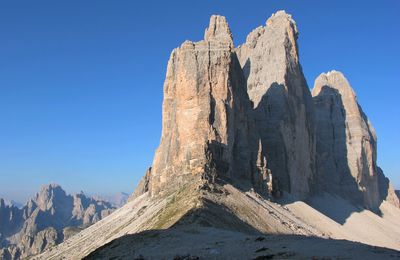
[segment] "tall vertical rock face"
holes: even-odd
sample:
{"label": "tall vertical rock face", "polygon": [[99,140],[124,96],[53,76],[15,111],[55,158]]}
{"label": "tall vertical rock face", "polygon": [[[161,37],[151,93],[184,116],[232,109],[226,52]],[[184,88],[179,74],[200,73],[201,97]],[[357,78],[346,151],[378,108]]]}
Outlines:
{"label": "tall vertical rock face", "polygon": [[233,179],[244,178],[251,172],[249,145],[248,140],[248,127],[246,113],[250,107],[242,71],[234,50],[231,32],[224,16],[211,16],[209,27],[205,31],[204,40],[197,42],[186,41],[178,48],[173,51],[169,59],[164,89],[162,135],[160,145],[156,152],[152,167],[147,178],[148,184],[141,183],[143,188],[147,186],[153,195],[169,189],[176,189],[189,180],[213,179],[217,177]]}
{"label": "tall vertical rock face", "polygon": [[394,193],[376,163],[377,149],[377,143],[375,131],[371,124],[359,105],[355,94],[349,83],[342,73],[336,71],[332,71],[321,75],[316,79],[312,93],[316,111],[317,149],[317,163],[318,181],[324,190],[337,194],[361,204],[370,209],[377,209],[382,200],[387,199],[396,205]]}
{"label": "tall vertical rock face", "polygon": [[311,191],[314,172],[315,152],[315,139],[313,119],[313,107],[311,95],[304,77],[299,60],[297,41],[298,31],[295,23],[290,16],[283,11],[278,11],[267,20],[266,25],[258,27],[248,35],[246,43],[236,49],[237,55],[241,64],[247,83],[247,92],[254,105],[254,114],[262,145],[272,177],[274,190],[285,190],[300,198],[306,198]]}

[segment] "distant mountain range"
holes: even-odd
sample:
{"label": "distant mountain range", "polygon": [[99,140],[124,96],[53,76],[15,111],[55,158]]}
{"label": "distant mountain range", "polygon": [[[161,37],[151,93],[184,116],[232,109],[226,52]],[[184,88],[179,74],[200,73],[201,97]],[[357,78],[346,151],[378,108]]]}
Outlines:
{"label": "distant mountain range", "polygon": [[14,206],[20,208],[22,208],[24,206],[23,203],[22,203],[12,200],[3,199],[5,204],[5,205]]}
{"label": "distant mountain range", "polygon": [[110,203],[117,208],[123,206],[127,201],[130,195],[126,193],[122,192],[118,192],[118,193],[111,195],[94,195],[93,198],[106,201]]}
{"label": "distant mountain range", "polygon": [[42,187],[40,191],[23,206],[11,201],[6,201],[0,198],[0,259],[17,259],[40,253],[44,250],[53,246],[63,241],[87,227],[100,220],[115,210],[117,206],[123,204],[124,196],[118,194],[112,204],[104,199],[89,197],[83,193],[68,195],[58,184],[50,184]]}

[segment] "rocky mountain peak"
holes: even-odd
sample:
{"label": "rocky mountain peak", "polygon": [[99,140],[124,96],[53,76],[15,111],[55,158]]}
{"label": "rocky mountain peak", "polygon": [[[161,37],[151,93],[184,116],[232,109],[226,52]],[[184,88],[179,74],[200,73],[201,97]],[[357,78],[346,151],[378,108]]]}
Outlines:
{"label": "rocky mountain peak", "polygon": [[204,40],[210,42],[215,41],[227,43],[231,46],[233,46],[233,40],[231,31],[225,17],[224,16],[216,15],[212,15],[210,18],[209,26],[208,27],[205,31],[204,38]]}
{"label": "rocky mountain peak", "polygon": [[[317,171],[319,175],[318,179],[327,190],[360,204],[371,209],[377,209],[383,200],[387,197],[389,190],[389,184],[379,184],[378,167],[376,162],[377,152],[377,143],[375,131],[372,125],[358,103],[355,93],[345,76],[341,72],[335,71],[320,74],[315,81],[314,88],[312,91],[316,114],[317,144]],[[380,189],[385,190],[386,195],[381,195]]]}
{"label": "rocky mountain peak", "polygon": [[356,101],[356,97],[355,93],[347,79],[340,71],[333,70],[326,73],[322,73],[316,78],[313,90],[312,91],[312,95],[314,96],[319,95],[322,90],[323,87],[328,87],[332,88],[337,89],[340,94],[353,99]]}
{"label": "rocky mountain peak", "polygon": [[56,205],[64,202],[71,199],[61,187],[60,185],[56,184],[49,184],[41,187],[40,191],[35,195],[34,201],[39,208],[44,211],[48,210],[56,206]]}
{"label": "rocky mountain peak", "polygon": [[274,28],[292,28],[297,38],[298,30],[296,24],[291,15],[286,13],[285,10],[280,10],[275,13],[271,15],[271,16],[266,22],[267,27]]}
{"label": "rocky mountain peak", "polygon": [[266,154],[269,169],[271,173],[275,190],[286,191],[303,198],[307,197],[310,191],[310,184],[313,178],[313,166],[315,154],[315,150],[313,119],[313,107],[311,95],[299,63],[297,40],[297,27],[291,16],[282,11],[278,11],[269,18],[265,26],[261,26],[252,31],[246,39],[246,43],[236,48],[236,53],[240,62],[247,85],[247,93],[254,106],[254,116],[258,122],[256,126],[262,141],[262,147]]}

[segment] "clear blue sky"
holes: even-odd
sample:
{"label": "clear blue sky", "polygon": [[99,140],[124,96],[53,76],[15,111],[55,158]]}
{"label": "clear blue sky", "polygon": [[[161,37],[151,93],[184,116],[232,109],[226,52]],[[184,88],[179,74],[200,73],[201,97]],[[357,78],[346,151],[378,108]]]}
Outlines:
{"label": "clear blue sky", "polygon": [[400,188],[400,168],[399,164],[400,130],[399,114],[400,80],[400,40],[399,27],[400,1],[149,1],[130,1],[70,0],[66,1],[0,1],[0,196],[24,201],[44,183],[57,182],[70,192],[85,191],[89,193],[112,193],[120,191],[131,192],[151,162],[160,138],[162,90],[166,67],[171,50],[187,39],[201,40],[211,14],[225,15],[231,27],[236,45],[242,43],[249,32],[266,21],[273,12],[283,9],[292,14],[298,25],[301,62],[310,88],[319,73],[334,69],[344,72],[358,95],[359,101],[375,127],[379,138],[378,162],[397,187]]}

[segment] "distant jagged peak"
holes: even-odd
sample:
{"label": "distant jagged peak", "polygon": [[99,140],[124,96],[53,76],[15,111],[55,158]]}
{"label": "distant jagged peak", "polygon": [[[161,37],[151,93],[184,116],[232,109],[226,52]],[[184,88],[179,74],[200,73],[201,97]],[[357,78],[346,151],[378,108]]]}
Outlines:
{"label": "distant jagged peak", "polygon": [[0,198],[0,208],[4,208],[6,207],[13,208],[11,207],[21,208],[23,205],[20,203],[13,200],[3,199],[5,198]]}
{"label": "distant jagged peak", "polygon": [[68,196],[64,189],[58,184],[54,183],[50,183],[50,184],[43,185],[40,190],[36,195],[34,201],[40,206],[46,204],[51,201],[58,199],[63,199],[67,197],[69,197]]}
{"label": "distant jagged peak", "polygon": [[124,205],[127,201],[130,195],[130,194],[123,192],[118,192],[114,194],[110,194],[96,195],[92,198],[99,202],[108,203],[109,203],[115,207],[120,207]]}
{"label": "distant jagged peak", "polygon": [[32,198],[30,198],[26,204],[27,208],[27,215],[29,215],[37,208],[43,211],[54,211],[56,207],[58,208],[63,206],[56,206],[61,205],[66,203],[71,204],[72,202],[72,197],[65,192],[60,185],[53,183],[41,186],[40,191],[35,194]]}
{"label": "distant jagged peak", "polygon": [[50,183],[48,184],[42,185],[40,190],[39,193],[43,193],[57,191],[63,191],[65,192],[61,186],[59,184],[55,183]]}
{"label": "distant jagged peak", "polygon": [[[71,234],[100,220],[111,213],[115,208],[109,203],[102,200],[98,200],[86,195],[82,192],[71,195],[66,193],[61,186],[55,183],[51,183],[43,186],[32,198],[28,200],[25,206],[20,209],[14,206],[9,206],[5,200],[0,199],[0,233],[1,239],[6,239],[10,242],[10,246],[5,249],[20,254],[22,259],[30,255],[39,253],[48,248],[68,238],[67,234]],[[0,259],[2,259],[1,249],[0,245]],[[72,229],[68,233],[66,228]],[[15,257],[14,259],[19,259],[19,257]]]}
{"label": "distant jagged peak", "polygon": [[65,206],[71,206],[75,204],[84,204],[86,208],[88,205],[93,204],[105,205],[109,208],[112,208],[111,204],[107,201],[98,197],[88,195],[83,191],[77,192],[79,193],[69,194],[58,184],[54,183],[52,183],[41,186],[40,191],[35,194],[35,196],[28,200],[26,204],[29,209],[33,209],[37,207],[43,211],[46,211],[52,209],[57,205],[64,207]]}

